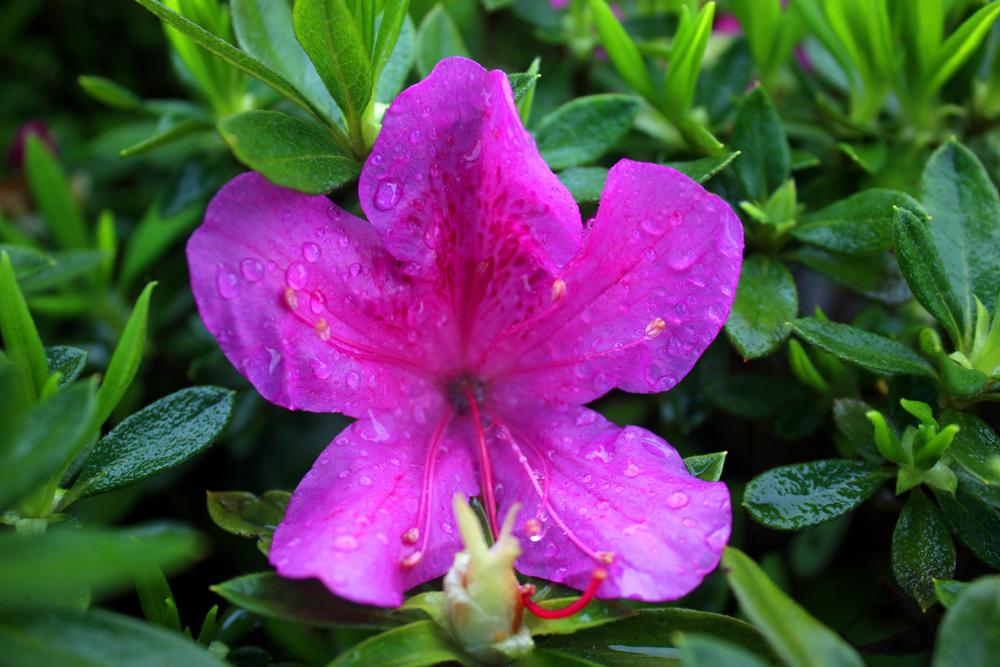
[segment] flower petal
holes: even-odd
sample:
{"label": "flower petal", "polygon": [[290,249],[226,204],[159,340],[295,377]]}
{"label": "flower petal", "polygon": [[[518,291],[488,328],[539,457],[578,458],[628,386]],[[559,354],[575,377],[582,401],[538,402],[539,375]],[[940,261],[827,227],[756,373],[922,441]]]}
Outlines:
{"label": "flower petal", "polygon": [[582,252],[558,275],[566,284],[566,294],[551,314],[497,345],[485,375],[507,379],[498,383],[499,393],[514,395],[537,392],[532,387],[544,386],[570,403],[585,404],[616,386],[628,392],[662,392],[674,386],[690,369],[719,332],[731,309],[742,261],[743,233],[740,221],[727,204],[689,178],[668,167],[622,160],[610,171],[593,228],[585,236]]}
{"label": "flower petal", "polygon": [[504,426],[490,451],[501,486],[501,513],[514,502],[522,503],[521,523],[533,517],[541,519],[544,533],[522,541],[524,553],[516,564],[521,572],[584,589],[597,562],[592,553],[613,552],[614,562],[606,567],[610,575],[598,590],[599,597],[658,601],[676,599],[693,590],[716,566],[730,534],[732,519],[729,492],[722,482],[705,482],[691,476],[679,455],[663,439],[639,427],[620,428],[583,406],[556,413],[552,406],[542,403],[498,417]]}
{"label": "flower petal", "polygon": [[414,331],[434,310],[434,293],[398,274],[398,263],[385,251],[370,224],[333,206],[324,196],[309,196],[271,184],[258,174],[247,173],[228,183],[210,203],[202,226],[192,236],[187,247],[192,287],[202,318],[228,358],[268,400],[290,408],[322,412],[341,412],[354,416],[409,401],[426,401],[425,370],[454,353],[453,346],[431,332],[417,346]]}
{"label": "flower petal", "polygon": [[[356,602],[386,606],[399,606],[404,590],[445,573],[463,546],[452,513],[452,496],[456,491],[471,496],[479,492],[475,468],[461,439],[471,437],[459,423],[449,425],[441,440],[430,491],[423,484],[428,451],[440,421],[432,418],[421,425],[404,413],[386,412],[359,420],[346,429],[326,449],[292,495],[284,520],[274,534],[269,557],[280,575],[291,578],[319,578],[333,593]],[[404,544],[402,535],[417,525],[420,499],[426,490],[430,493],[429,514],[416,545]],[[402,560],[422,547],[424,557],[412,568],[403,568]]]}
{"label": "flower petal", "polygon": [[517,263],[529,258],[542,269],[553,272],[577,254],[583,233],[578,208],[567,190],[542,160],[533,139],[521,123],[506,74],[498,70],[488,72],[472,60],[452,58],[439,62],[428,78],[400,93],[386,113],[382,128],[358,185],[362,208],[390,251],[414,275],[439,282],[458,296],[466,296],[475,274],[488,268],[497,275],[522,271]]}

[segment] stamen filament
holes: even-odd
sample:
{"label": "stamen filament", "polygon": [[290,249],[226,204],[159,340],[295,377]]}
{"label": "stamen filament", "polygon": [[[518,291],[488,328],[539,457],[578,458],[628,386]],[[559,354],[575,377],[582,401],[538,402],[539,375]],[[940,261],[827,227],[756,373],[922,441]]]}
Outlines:
{"label": "stamen filament", "polygon": [[527,590],[522,591],[522,602],[527,609],[540,618],[547,619],[557,619],[566,618],[584,609],[594,598],[599,587],[608,576],[608,572],[604,568],[598,567],[593,570],[587,587],[579,599],[561,609],[551,610],[543,608],[530,599],[531,592]]}
{"label": "stamen filament", "polygon": [[494,494],[494,485],[490,460],[479,408],[477,401],[470,387],[464,386],[464,394],[468,402],[479,448],[483,485],[484,502],[486,506],[491,531],[495,539],[500,535],[496,514],[496,502]]}
{"label": "stamen filament", "polygon": [[409,558],[417,554],[422,554],[426,551],[430,530],[430,517],[432,513],[429,509],[433,501],[436,461],[444,433],[452,417],[451,409],[447,409],[436,427],[425,459],[423,484],[419,504],[416,526],[405,532],[402,537],[403,542],[407,544],[414,544],[420,539],[420,544],[415,551]]}
{"label": "stamen filament", "polygon": [[480,354],[480,363],[484,362],[487,356],[499,343],[513,335],[522,329],[538,322],[550,315],[557,309],[559,303],[566,294],[566,284],[562,279],[558,279],[553,283],[552,292],[552,303],[546,308],[534,316],[525,320],[510,326],[493,340]]}

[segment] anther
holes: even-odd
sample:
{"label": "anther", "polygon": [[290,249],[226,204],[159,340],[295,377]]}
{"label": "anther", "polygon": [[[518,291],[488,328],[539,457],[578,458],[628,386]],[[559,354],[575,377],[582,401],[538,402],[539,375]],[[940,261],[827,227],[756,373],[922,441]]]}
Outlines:
{"label": "anther", "polygon": [[536,593],[537,589],[535,585],[530,583],[526,583],[519,586],[519,593],[522,597],[522,598],[526,596],[530,598],[532,596]]}
{"label": "anther", "polygon": [[423,557],[423,553],[421,551],[417,551],[404,558],[401,562],[401,567],[405,570],[411,569],[420,563]]}
{"label": "anther", "polygon": [[413,527],[408,530],[402,535],[402,543],[410,545],[414,544],[418,541],[420,534],[419,527]]}
{"label": "anther", "polygon": [[328,341],[331,336],[331,331],[329,326],[324,318],[320,318],[315,325],[315,330],[317,335],[321,341]]}
{"label": "anther", "polygon": [[596,554],[598,562],[599,562],[605,565],[610,565],[614,562],[616,555],[614,552],[606,551],[598,551]]}
{"label": "anther", "polygon": [[297,310],[297,297],[294,290],[291,287],[285,286],[284,297],[285,301],[289,308],[293,310]]}
{"label": "anther", "polygon": [[564,280],[558,279],[553,282],[551,296],[553,302],[557,302],[566,296],[567,286]]}
{"label": "anther", "polygon": [[649,339],[653,339],[660,335],[664,329],[666,324],[662,318],[655,318],[645,327],[645,336]]}
{"label": "anther", "polygon": [[525,521],[524,532],[529,538],[540,534],[542,530],[541,522],[537,518],[532,518]]}
{"label": "anther", "polygon": [[527,609],[540,618],[547,619],[555,619],[566,618],[582,610],[593,600],[600,585],[608,577],[608,573],[604,568],[598,567],[592,571],[590,582],[580,598],[562,609],[554,610],[549,610],[541,607],[532,601],[529,594],[524,591],[524,586],[521,590],[523,604]]}

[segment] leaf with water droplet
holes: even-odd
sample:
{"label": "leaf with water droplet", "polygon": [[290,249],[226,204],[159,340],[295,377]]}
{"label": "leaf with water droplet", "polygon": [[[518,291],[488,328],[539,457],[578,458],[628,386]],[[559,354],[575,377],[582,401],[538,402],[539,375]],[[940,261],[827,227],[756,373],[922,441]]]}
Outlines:
{"label": "leaf with water droplet", "polygon": [[284,517],[290,495],[287,491],[268,491],[258,496],[248,492],[235,491],[225,492],[209,492],[207,494],[207,507],[210,516],[217,526],[228,532],[245,537],[258,538],[260,549],[266,553],[270,542],[270,538],[276,527]]}
{"label": "leaf with water droplet", "polygon": [[746,359],[753,359],[765,356],[778,348],[790,333],[787,323],[796,317],[798,308],[798,296],[795,283],[788,269],[781,261],[771,257],[756,254],[747,258],[744,262],[731,312],[725,326],[726,333],[739,354]]}
{"label": "leaf with water droplet", "polygon": [[721,477],[726,457],[728,452],[724,451],[710,454],[685,457],[684,462],[689,472],[696,477],[704,481],[713,482],[718,481]]}

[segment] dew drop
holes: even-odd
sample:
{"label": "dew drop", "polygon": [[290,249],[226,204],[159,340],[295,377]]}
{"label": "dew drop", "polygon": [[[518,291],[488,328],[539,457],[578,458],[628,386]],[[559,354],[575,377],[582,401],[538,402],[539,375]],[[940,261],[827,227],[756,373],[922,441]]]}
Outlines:
{"label": "dew drop", "polygon": [[719,303],[713,303],[709,308],[708,315],[714,320],[718,322],[725,319],[723,306]]}
{"label": "dew drop", "polygon": [[641,470],[634,464],[630,464],[625,470],[623,474],[628,478],[632,478],[636,477],[641,474]]}
{"label": "dew drop", "polygon": [[454,530],[453,526],[448,523],[443,523],[441,526],[442,532],[449,535],[453,534]]}
{"label": "dew drop", "polygon": [[260,281],[263,277],[264,273],[264,266],[262,262],[253,258],[247,258],[241,261],[241,273],[246,280],[253,283]]}
{"label": "dew drop", "polygon": [[334,540],[333,544],[334,548],[340,551],[350,551],[358,548],[359,544],[355,537],[348,535],[342,535]]}
{"label": "dew drop", "polygon": [[310,363],[313,372],[316,377],[321,380],[328,379],[332,373],[332,369],[325,363],[317,359],[313,359]]}
{"label": "dew drop", "polygon": [[376,207],[382,211],[387,211],[394,208],[401,198],[403,189],[401,184],[391,181],[384,181],[377,186],[373,201]]}
{"label": "dew drop", "polygon": [[321,249],[316,243],[308,242],[302,245],[302,254],[305,259],[310,262],[315,262],[321,257]]}
{"label": "dew drop", "polygon": [[217,271],[217,289],[220,295],[224,299],[232,299],[239,295],[241,284],[236,274],[223,265],[220,264]]}
{"label": "dew drop", "polygon": [[675,227],[679,226],[683,223],[684,219],[683,214],[679,211],[673,211],[669,216],[669,223],[671,227]]}
{"label": "dew drop", "polygon": [[429,168],[429,173],[432,178],[436,178],[440,176],[440,168],[436,163],[432,163]]}
{"label": "dew drop", "polygon": [[286,281],[289,286],[296,290],[300,290],[304,288],[308,281],[309,277],[309,273],[305,264],[301,262],[293,262],[286,271]]}
{"label": "dew drop", "polygon": [[366,476],[362,476],[359,480],[359,485],[365,487],[369,487],[372,485],[372,481],[370,477]]}
{"label": "dew drop", "polygon": [[346,382],[348,386],[357,389],[360,385],[361,379],[358,373],[354,371],[349,371],[346,376]]}
{"label": "dew drop", "polygon": [[419,130],[415,129],[409,135],[410,141],[415,144],[419,142],[421,137]]}
{"label": "dew drop", "polygon": [[687,505],[689,501],[689,497],[684,492],[676,492],[667,498],[666,505],[673,509],[678,509]]}
{"label": "dew drop", "polygon": [[706,541],[707,545],[714,551],[721,551],[728,541],[729,535],[729,527],[723,527],[713,532],[707,536]]}
{"label": "dew drop", "polygon": [[685,518],[682,522],[682,523],[685,527],[692,528],[696,526],[697,526],[697,522],[693,519],[689,518]]}
{"label": "dew drop", "polygon": [[663,235],[667,229],[667,219],[659,212],[650,216],[641,218],[640,225],[645,231],[653,235],[658,236]]}
{"label": "dew drop", "polygon": [[341,235],[338,240],[338,245],[339,243],[340,247],[345,248],[349,245],[349,240],[347,236],[345,235]]}
{"label": "dew drop", "polygon": [[351,471],[346,469],[345,469],[341,471],[340,471],[338,475],[339,478],[343,479],[348,477],[351,475]]}
{"label": "dew drop", "polygon": [[644,251],[644,255],[647,261],[655,261],[657,255],[655,249],[652,248],[648,248]]}
{"label": "dew drop", "polygon": [[318,315],[322,313],[324,308],[325,299],[322,293],[318,291],[315,291],[310,294],[310,308],[313,313]]}
{"label": "dew drop", "polygon": [[683,271],[687,269],[695,263],[696,257],[695,253],[691,250],[683,251],[678,250],[669,252],[665,258],[670,267],[676,271]]}
{"label": "dew drop", "polygon": [[553,558],[558,555],[559,550],[557,545],[553,542],[549,542],[544,548],[544,554],[546,558]]}

